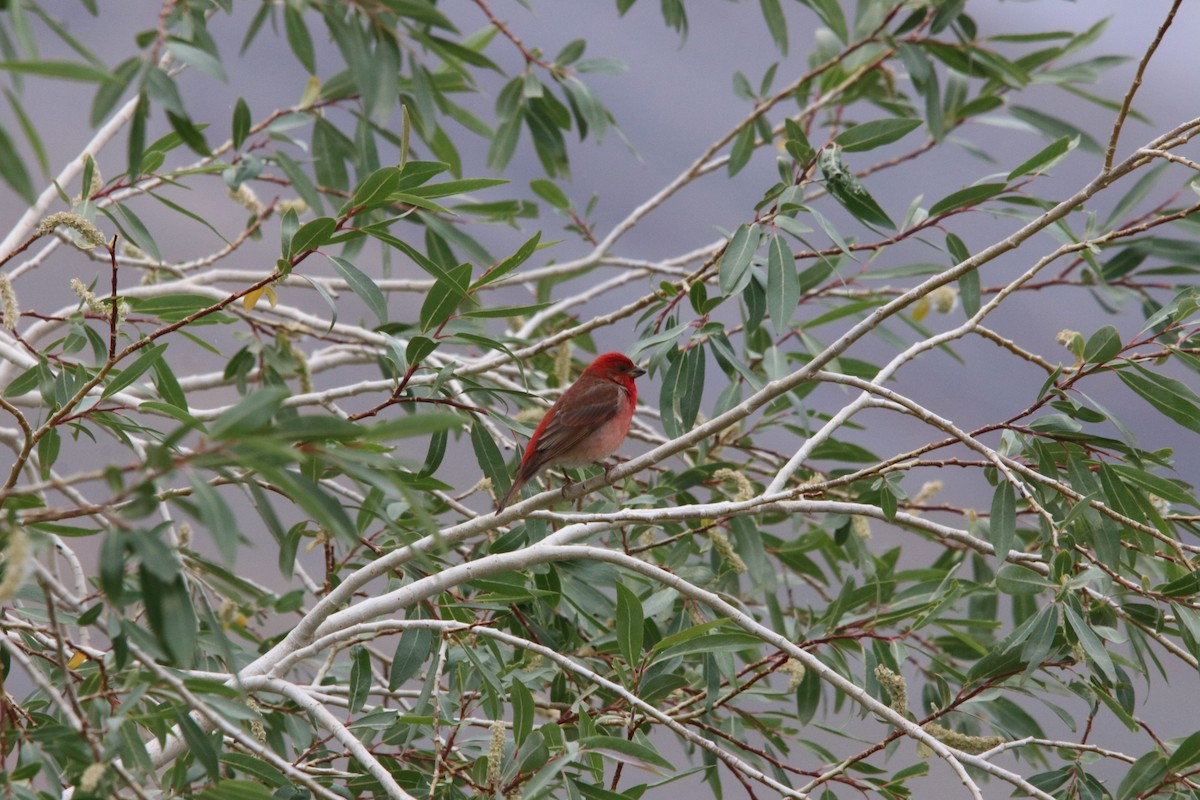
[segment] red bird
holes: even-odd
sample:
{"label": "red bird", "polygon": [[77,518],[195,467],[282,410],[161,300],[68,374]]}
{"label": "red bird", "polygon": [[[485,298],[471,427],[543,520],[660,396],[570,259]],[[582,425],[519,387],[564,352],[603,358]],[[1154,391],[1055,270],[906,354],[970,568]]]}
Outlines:
{"label": "red bird", "polygon": [[635,409],[637,393],[634,379],[646,373],[623,354],[607,353],[596,358],[550,408],[532,436],[508,492],[498,505],[497,514],[504,509],[525,484],[546,468],[555,466],[578,467],[602,461],[615,453],[626,438]]}

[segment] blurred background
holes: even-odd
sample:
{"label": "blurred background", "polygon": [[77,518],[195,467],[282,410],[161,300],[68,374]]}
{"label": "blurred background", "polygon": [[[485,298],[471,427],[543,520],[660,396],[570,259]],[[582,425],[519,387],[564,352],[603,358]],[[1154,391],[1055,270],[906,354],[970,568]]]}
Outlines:
{"label": "blurred background", "polygon": [[[818,31],[814,15],[798,3],[785,3],[791,47],[787,58],[780,56],[754,2],[691,3],[686,37],[664,26],[657,1],[641,0],[621,18],[613,2],[570,0],[525,4],[511,0],[489,0],[486,5],[528,46],[552,55],[575,38],[587,39],[587,56],[617,59],[628,68],[620,74],[588,76],[620,128],[600,143],[573,143],[570,179],[558,183],[579,209],[599,197],[589,221],[600,236],[679,174],[753,106],[736,94],[730,76],[740,71],[753,87],[777,63],[776,88],[804,70]],[[236,100],[244,97],[256,119],[300,100],[308,77],[282,39],[265,36],[241,57],[238,48],[258,3],[241,2],[231,18],[219,14],[211,30],[221,44],[228,83],[189,70],[178,78],[192,119],[215,121],[206,133],[210,146],[224,140]],[[754,216],[754,206],[776,177],[775,153],[761,149],[734,179],[722,169],[694,183],[623,236],[611,254],[647,259],[670,258],[716,241]],[[1119,0],[993,2],[968,5],[983,35],[1059,30],[1077,31],[1111,20],[1087,56],[1120,55],[1125,63],[1102,73],[1093,93],[1119,103],[1169,3]],[[893,387],[965,427],[1014,415],[1029,404],[1030,375],[1014,376],[1014,359],[974,337],[954,345],[964,364],[940,353],[919,360],[900,371]],[[1033,129],[986,114],[954,133],[962,145],[909,169],[885,170],[867,184],[876,199],[898,221],[918,194],[929,203],[995,172],[1005,172],[1049,142]],[[1196,34],[1200,29],[1200,3],[1185,3],[1144,77],[1135,107],[1148,121],[1129,119],[1118,149],[1118,160],[1161,131],[1200,113]],[[1049,290],[1029,293],[997,314],[989,325],[1020,344],[1053,360],[1074,360],[1054,339],[1062,328],[1088,334],[1105,324],[1115,324],[1126,341],[1140,330],[1143,317],[1138,307],[1108,311]],[[51,176],[94,135],[87,118],[95,87],[24,76],[26,110],[42,138]],[[77,0],[51,0],[41,5],[110,66],[138,51],[133,38],[154,26],[159,7],[151,3],[127,3],[93,18]],[[68,281],[107,275],[107,266],[64,246],[47,263],[15,284],[23,308],[50,312],[76,305]],[[541,202],[542,216],[517,229],[497,224],[480,238],[496,259],[510,254],[536,230],[560,244],[540,252],[528,266],[573,259],[591,251],[591,244],[565,229],[569,221]],[[1112,393],[1127,400],[1110,408],[1120,419],[1137,419],[1142,447],[1176,447],[1178,475],[1194,484],[1200,477],[1200,447],[1177,441],[1179,427],[1157,423],[1145,404],[1116,384]],[[138,209],[158,237],[164,259],[185,259],[213,251],[222,244],[212,231],[148,204]],[[1021,98],[1107,143],[1114,112],[1046,85]],[[228,197],[219,175],[213,175],[202,197],[190,190],[187,203],[229,239],[243,227],[247,212]],[[1066,197],[1096,175],[1103,157],[1081,146],[1036,185],[1040,197]],[[492,75],[463,104],[490,119],[496,92],[524,66],[519,51],[501,36],[486,51],[509,75]],[[863,444],[881,455],[914,447],[930,438],[920,426],[868,424]],[[513,183],[479,196],[537,199],[527,182],[543,174],[526,137],[506,173]],[[270,220],[262,241],[241,250],[225,266],[268,274],[278,254],[278,220]],[[1007,235],[1016,227],[1013,220],[975,213],[968,228],[959,218],[956,229],[973,251]],[[987,266],[981,284],[996,288],[1030,266],[1028,253],[1045,254],[1059,244],[1046,235],[1044,243]],[[463,176],[488,176],[487,141],[462,135]],[[960,504],[986,507],[991,493],[942,470],[947,492]],[[598,350],[628,350],[636,338],[631,321],[595,333]],[[490,27],[479,4],[442,4],[463,32]],[[644,294],[648,286],[636,282],[577,310],[581,318]],[[96,157],[106,179],[125,170],[124,134]],[[25,202],[0,185],[0,228],[5,231],[26,210]],[[331,42],[317,40],[318,78],[327,79],[340,62]],[[458,488],[470,487],[480,476],[468,445],[462,442]],[[945,261],[940,250],[914,240],[902,250],[906,261]],[[415,318],[421,295],[391,295],[393,319]],[[31,154],[9,105],[0,102],[0,121],[24,154]],[[77,60],[70,49],[49,35],[40,41],[42,59]],[[896,348],[879,338],[856,356],[886,363]],[[370,316],[348,293],[339,300],[339,311],[347,322]],[[1177,688],[1156,687],[1150,698],[1165,710],[1180,706]],[[566,282],[556,290],[565,296],[596,281],[603,271]],[[928,316],[924,324],[936,330],[960,323],[959,313]],[[216,407],[234,401],[232,388],[197,395]],[[359,368],[321,377],[322,384],[363,379]],[[704,409],[710,408],[723,379],[712,368]],[[325,304],[314,295],[286,300],[325,314]],[[530,289],[509,287],[512,305],[531,302]],[[823,402],[833,410],[852,395],[833,392]],[[211,328],[219,346],[236,344],[228,331]],[[642,394],[651,405],[659,396],[653,375]],[[169,130],[156,112],[148,139]],[[425,277],[395,263],[391,277]],[[94,451],[97,466],[106,462],[103,442]],[[264,565],[264,582],[277,578],[273,565]],[[980,150],[997,154],[995,165],[980,158]],[[255,186],[265,200],[270,187]],[[39,192],[48,177],[37,175]]]}

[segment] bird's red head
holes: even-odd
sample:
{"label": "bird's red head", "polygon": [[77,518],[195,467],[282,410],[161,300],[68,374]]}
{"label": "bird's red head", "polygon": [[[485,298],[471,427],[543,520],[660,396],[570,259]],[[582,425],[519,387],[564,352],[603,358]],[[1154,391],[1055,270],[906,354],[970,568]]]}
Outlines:
{"label": "bird's red head", "polygon": [[605,353],[597,358],[584,370],[583,374],[616,382],[629,387],[633,387],[634,379],[647,373],[622,353]]}

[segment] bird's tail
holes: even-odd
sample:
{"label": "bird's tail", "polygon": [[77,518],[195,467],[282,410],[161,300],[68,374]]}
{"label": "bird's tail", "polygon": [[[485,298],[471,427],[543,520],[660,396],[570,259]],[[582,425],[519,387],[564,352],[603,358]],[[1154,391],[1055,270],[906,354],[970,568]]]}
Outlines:
{"label": "bird's tail", "polygon": [[513,480],[511,487],[498,505],[496,512],[497,514],[501,513],[512,500],[513,498],[518,496],[521,489],[526,482],[518,477]]}

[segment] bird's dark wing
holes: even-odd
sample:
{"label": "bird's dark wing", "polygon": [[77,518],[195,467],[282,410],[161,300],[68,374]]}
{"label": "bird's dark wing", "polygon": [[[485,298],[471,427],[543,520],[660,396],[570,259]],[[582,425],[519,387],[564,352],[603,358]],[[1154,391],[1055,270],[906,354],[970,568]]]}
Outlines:
{"label": "bird's dark wing", "polygon": [[613,418],[619,408],[626,390],[616,383],[606,380],[594,380],[582,383],[577,382],[568,388],[548,413],[549,418],[540,433],[530,446],[535,450],[524,472],[530,477],[540,471],[554,458],[569,452],[590,434]]}

